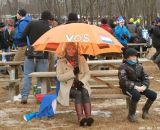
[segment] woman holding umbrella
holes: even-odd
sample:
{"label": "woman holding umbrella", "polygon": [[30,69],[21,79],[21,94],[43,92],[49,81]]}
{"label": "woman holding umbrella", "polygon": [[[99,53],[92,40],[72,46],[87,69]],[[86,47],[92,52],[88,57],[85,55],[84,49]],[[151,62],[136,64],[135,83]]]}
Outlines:
{"label": "woman holding umbrella", "polygon": [[57,100],[60,104],[65,106],[69,106],[69,98],[73,98],[75,101],[75,108],[80,126],[90,126],[92,125],[94,121],[92,117],[91,116],[91,105],[89,93],[90,95],[91,91],[91,90],[89,86],[88,81],[90,77],[90,74],[88,65],[84,57],[80,55],[78,55],[77,47],[75,43],[71,42],[65,44],[63,56],[59,56],[59,58],[57,62],[57,77],[60,82],[60,89],[58,95]]}

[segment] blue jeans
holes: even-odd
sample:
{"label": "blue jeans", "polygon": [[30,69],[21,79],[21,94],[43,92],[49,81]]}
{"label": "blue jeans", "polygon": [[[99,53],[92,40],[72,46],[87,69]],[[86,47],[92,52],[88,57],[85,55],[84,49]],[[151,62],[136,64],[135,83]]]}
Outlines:
{"label": "blue jeans", "polygon": [[[35,72],[47,72],[48,70],[48,59],[29,59],[26,57],[25,56],[24,67],[24,74],[23,83],[23,87],[21,91],[22,99],[23,97],[28,98],[29,93],[31,84],[31,78],[29,76],[30,73]],[[37,84],[39,86],[41,86],[41,84],[39,80]]]}

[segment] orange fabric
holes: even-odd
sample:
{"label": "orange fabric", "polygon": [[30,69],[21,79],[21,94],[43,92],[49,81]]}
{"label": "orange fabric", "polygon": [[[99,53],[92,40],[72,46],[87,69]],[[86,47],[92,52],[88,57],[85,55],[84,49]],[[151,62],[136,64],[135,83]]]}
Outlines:
{"label": "orange fabric", "polygon": [[78,45],[79,53],[82,54],[99,55],[98,54],[114,52],[120,53],[121,52],[121,48],[123,47],[115,37],[111,35],[111,34],[100,27],[94,26],[96,25],[92,25],[81,23],[73,23],[71,24],[61,25],[54,28],[50,30],[40,37],[33,45],[35,49],[35,50],[40,51],[45,51],[43,50],[50,51],[56,51],[57,55],[62,55],[62,54],[64,50],[64,44],[69,42],[73,42],[78,43]]}

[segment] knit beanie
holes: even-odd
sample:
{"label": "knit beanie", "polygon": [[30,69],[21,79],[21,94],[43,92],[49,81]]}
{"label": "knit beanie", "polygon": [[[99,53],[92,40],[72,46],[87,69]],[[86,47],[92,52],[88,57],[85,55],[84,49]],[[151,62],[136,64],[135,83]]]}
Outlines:
{"label": "knit beanie", "polygon": [[42,12],[41,15],[41,19],[46,20],[53,20],[54,19],[53,16],[50,11],[46,10]]}
{"label": "knit beanie", "polygon": [[124,56],[126,60],[129,56],[137,56],[138,54],[136,49],[132,48],[128,48],[125,52]]}

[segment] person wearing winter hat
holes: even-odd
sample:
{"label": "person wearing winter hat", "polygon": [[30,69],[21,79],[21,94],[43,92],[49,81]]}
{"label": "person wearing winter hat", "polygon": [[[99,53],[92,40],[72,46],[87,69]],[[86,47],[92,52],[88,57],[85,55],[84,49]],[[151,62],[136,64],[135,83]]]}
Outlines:
{"label": "person wearing winter hat", "polygon": [[115,36],[124,47],[122,50],[124,55],[125,50],[127,49],[128,45],[127,45],[129,40],[131,37],[131,35],[126,26],[124,25],[125,21],[122,16],[119,16],[117,20],[118,25],[115,27],[114,32]]}
{"label": "person wearing winter hat", "polygon": [[135,114],[136,114],[136,110],[138,101],[140,100],[142,94],[148,98],[143,108],[142,109],[142,117],[143,119],[147,119],[149,117],[149,113],[148,113],[151,106],[156,99],[157,97],[157,93],[152,90],[149,89],[149,77],[144,71],[144,69],[142,65],[138,63],[137,50],[136,50],[133,48],[127,48],[125,54],[125,58],[126,58],[125,62],[120,65],[118,72],[119,83],[120,87],[122,90],[123,94],[127,95],[130,99],[129,103],[128,120],[131,122],[137,122]]}
{"label": "person wearing winter hat", "polygon": [[[21,100],[22,105],[23,104],[26,104],[27,102],[30,90],[30,86],[31,80],[28,75],[33,72],[35,71],[38,72],[47,72],[48,70],[48,52],[41,52],[36,53],[36,51],[33,51],[37,54],[39,54],[38,56],[32,55],[29,54],[31,53],[27,53],[27,50],[29,50],[29,47],[27,47],[25,55],[24,66],[24,74],[23,83],[23,87],[20,94],[19,95],[14,97],[15,100]],[[41,13],[41,19],[32,21],[29,23],[23,32],[21,37],[21,41],[25,41],[26,39],[27,36],[28,38],[28,44],[32,45],[34,42],[46,32],[49,30],[50,30],[50,19],[51,21],[53,17],[51,13],[51,12],[46,10]],[[38,80],[37,82],[37,86],[41,86],[41,81]]]}
{"label": "person wearing winter hat", "polygon": [[78,21],[78,17],[77,13],[69,13],[68,16],[67,24],[72,23],[77,23]]}

